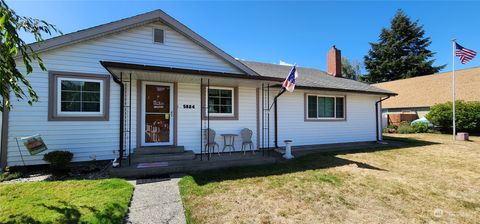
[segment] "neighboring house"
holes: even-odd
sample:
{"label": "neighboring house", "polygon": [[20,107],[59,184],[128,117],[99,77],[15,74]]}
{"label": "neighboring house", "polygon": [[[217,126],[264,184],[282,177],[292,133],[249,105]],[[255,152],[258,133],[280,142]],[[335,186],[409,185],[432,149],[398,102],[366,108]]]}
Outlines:
{"label": "neighboring house", "polygon": [[[423,76],[375,84],[373,86],[391,91],[399,94],[382,102],[382,117],[385,119],[387,114],[414,113],[419,118],[423,118],[430,110],[433,105],[452,101],[452,71],[447,72]],[[480,66],[473,68],[465,69],[455,71],[456,93],[456,100],[473,101],[480,101]],[[387,122],[384,120],[381,124],[385,127]]]}
{"label": "neighboring house", "polygon": [[[237,60],[162,11],[158,10],[57,37],[32,45],[42,58],[49,72],[43,72],[36,66],[33,74],[26,76],[39,96],[39,101],[30,106],[24,101],[13,100],[13,110],[4,114],[4,126],[1,153],[1,166],[22,165],[16,138],[40,133],[50,150],[68,150],[74,153],[74,161],[109,160],[136,148],[166,145],[181,146],[198,154],[202,152],[201,129],[209,127],[217,132],[216,141],[223,147],[222,133],[238,134],[244,127],[253,131],[253,141],[256,149],[275,145],[274,110],[261,110],[269,107],[281,85],[291,68],[287,66]],[[282,147],[284,139],[292,139],[294,145],[299,145],[375,141],[380,139],[376,106],[377,101],[394,93],[362,83],[340,77],[340,51],[333,47],[329,53],[329,74],[315,69],[298,67],[297,87],[293,93],[285,93],[278,100],[278,144]],[[26,165],[43,164],[41,153],[34,156],[24,156]],[[235,142],[236,150],[241,149],[239,137]],[[19,67],[20,71],[25,72],[25,68]]]}

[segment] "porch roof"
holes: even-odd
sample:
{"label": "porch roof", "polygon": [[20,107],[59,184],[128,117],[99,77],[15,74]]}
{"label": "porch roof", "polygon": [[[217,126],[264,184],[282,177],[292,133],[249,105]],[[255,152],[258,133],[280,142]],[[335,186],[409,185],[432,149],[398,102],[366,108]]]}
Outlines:
{"label": "porch roof", "polygon": [[278,84],[284,80],[284,78],[263,76],[255,76],[243,74],[237,74],[211,71],[180,68],[162,66],[158,66],[137,64],[119,62],[105,61],[100,61],[101,65],[106,69],[107,69],[114,79],[120,80],[120,75],[128,75],[131,73],[133,79],[139,79],[153,81],[180,82],[195,83],[200,83],[200,79],[205,78],[210,78],[211,85],[218,85],[222,84],[235,85],[248,84],[256,87],[263,83]]}

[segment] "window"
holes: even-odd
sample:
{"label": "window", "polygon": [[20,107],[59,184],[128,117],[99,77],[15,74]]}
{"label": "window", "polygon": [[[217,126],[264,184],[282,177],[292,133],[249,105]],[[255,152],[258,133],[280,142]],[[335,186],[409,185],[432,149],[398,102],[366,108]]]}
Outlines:
{"label": "window", "polygon": [[59,101],[58,102],[57,113],[60,114],[66,113],[85,114],[102,114],[102,98],[103,80],[82,79],[64,78],[59,78],[58,83],[57,81],[58,97]]}
{"label": "window", "polygon": [[212,114],[225,115],[233,115],[233,88],[212,88],[212,87],[208,89],[208,112]]}
{"label": "window", "polygon": [[307,119],[317,119],[321,120],[322,119],[326,120],[333,119],[341,120],[345,119],[345,96],[333,96],[311,95],[307,95]]}
{"label": "window", "polygon": [[165,34],[164,30],[160,29],[155,29],[157,28],[153,29],[153,38],[155,43],[158,43],[163,44],[164,42],[164,32]]}
{"label": "window", "polygon": [[76,73],[55,72],[50,72],[49,91],[49,120],[108,120],[109,76],[105,75],[80,74]]}
{"label": "window", "polygon": [[[216,119],[214,118],[223,119],[238,119],[237,115],[238,107],[237,88],[231,87],[210,87],[206,89],[206,103],[208,103],[208,110],[206,110],[205,116],[209,115],[211,119]],[[204,105],[204,108],[207,108],[207,105]]]}

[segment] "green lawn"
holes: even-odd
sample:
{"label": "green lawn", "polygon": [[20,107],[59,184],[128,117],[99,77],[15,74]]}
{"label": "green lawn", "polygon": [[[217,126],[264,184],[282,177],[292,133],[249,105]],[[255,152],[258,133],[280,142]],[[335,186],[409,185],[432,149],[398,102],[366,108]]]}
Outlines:
{"label": "green lawn", "polygon": [[106,179],[104,180],[80,180],[58,181],[46,182],[48,181],[10,184],[0,184],[0,223],[122,223],[125,216],[128,210],[128,205],[132,196],[133,186],[129,183],[123,180],[117,179]]}
{"label": "green lawn", "polygon": [[179,183],[180,191],[189,223],[429,223],[433,222],[446,223],[474,223],[480,221],[480,194],[478,190],[480,185],[480,137],[474,137],[468,142],[452,141],[450,135],[422,134],[394,135],[387,138],[403,143],[399,146],[387,146],[381,150],[377,149],[359,149],[354,153],[330,153],[310,155],[280,164],[212,171],[184,177]]}

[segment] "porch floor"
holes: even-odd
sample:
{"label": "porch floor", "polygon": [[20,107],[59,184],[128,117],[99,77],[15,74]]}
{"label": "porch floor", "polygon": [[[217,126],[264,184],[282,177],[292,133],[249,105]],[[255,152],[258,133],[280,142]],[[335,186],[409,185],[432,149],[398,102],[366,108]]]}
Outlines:
{"label": "porch floor", "polygon": [[139,178],[157,176],[166,174],[183,173],[193,173],[201,171],[234,167],[258,165],[275,163],[279,160],[282,160],[281,154],[272,150],[269,152],[265,151],[265,155],[262,155],[262,151],[255,151],[254,155],[250,150],[244,154],[243,152],[237,152],[216,154],[212,154],[209,160],[205,154],[201,160],[200,155],[196,155],[189,151],[185,151],[184,153],[166,154],[132,155],[132,161],[130,167],[127,160],[122,161],[122,166],[118,168],[114,168],[110,169],[110,175],[117,177],[128,178]]}
{"label": "porch floor", "polygon": [[[202,160],[199,156],[188,150],[172,153],[166,153],[151,151],[139,151],[140,153],[132,154],[132,158],[131,165],[128,165],[128,160],[124,160],[121,167],[110,169],[110,175],[115,177],[130,178],[140,178],[158,176],[167,174],[184,173],[193,173],[207,170],[222,169],[232,167],[250,166],[255,165],[271,164],[279,162],[286,161],[282,156],[284,152],[284,147],[279,149],[266,151],[264,155],[259,151],[255,151],[255,155],[250,151],[244,152],[227,152],[219,154],[211,154],[210,160],[204,155]],[[351,143],[322,144],[314,145],[296,146],[292,147],[292,154],[296,157],[300,157],[315,153],[330,152],[345,152],[353,151],[360,148],[364,149],[369,148],[373,149],[385,147],[387,142],[379,143],[375,142],[355,142]],[[395,143],[388,142],[390,146]]]}

